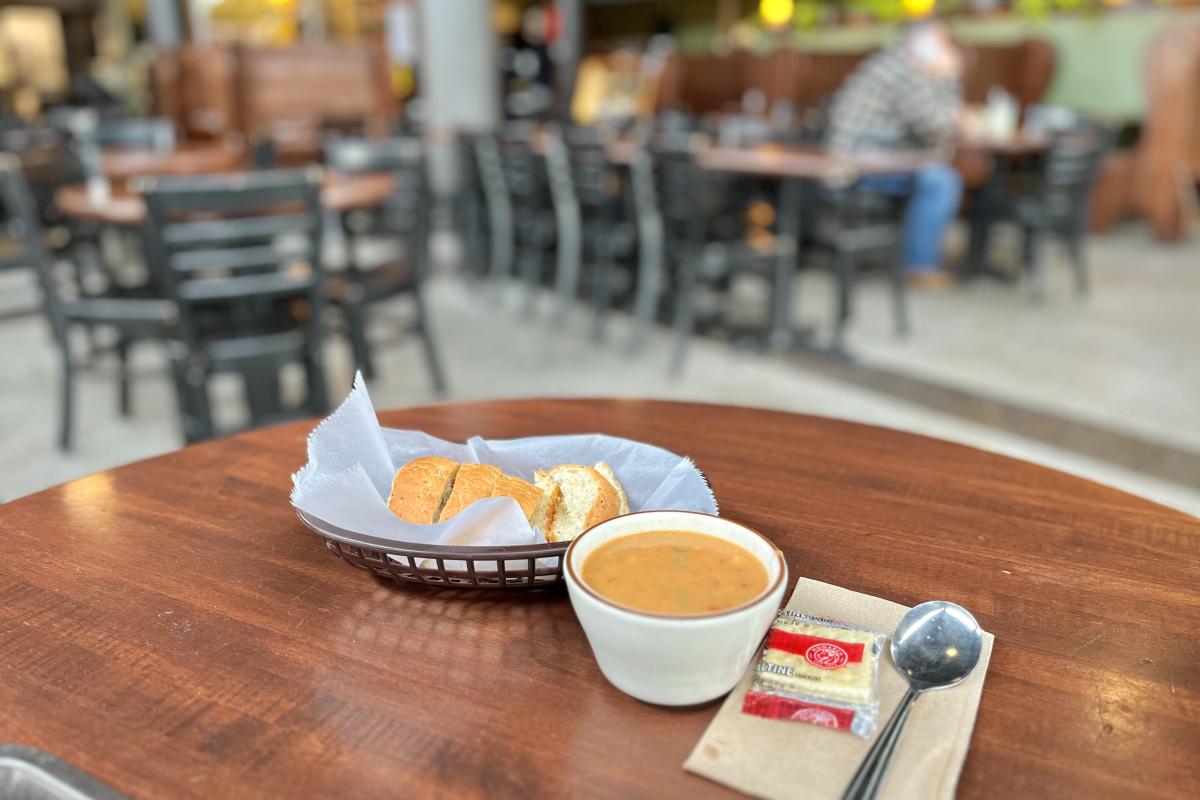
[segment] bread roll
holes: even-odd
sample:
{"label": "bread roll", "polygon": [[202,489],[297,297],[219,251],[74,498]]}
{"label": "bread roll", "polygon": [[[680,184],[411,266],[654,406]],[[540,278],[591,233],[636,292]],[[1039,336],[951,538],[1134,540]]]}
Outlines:
{"label": "bread roll", "polygon": [[451,492],[438,518],[438,523],[451,519],[468,506],[480,499],[493,496],[494,487],[503,473],[496,467],[484,464],[464,463],[460,467]]}
{"label": "bread roll", "polygon": [[548,528],[560,495],[557,485],[544,488],[533,485],[522,479],[502,473],[495,486],[492,496],[503,496],[512,497],[519,505],[532,527],[545,532]]}
{"label": "bread roll", "polygon": [[627,496],[623,488],[608,464],[604,461],[600,461],[593,466],[612,486],[616,492],[619,502],[619,514],[622,515],[630,513],[630,508]]}
{"label": "bread roll", "polygon": [[561,490],[561,497],[548,530],[544,531],[547,541],[554,542],[571,540],[593,525],[619,515],[620,501],[615,487],[595,468],[583,465],[559,465],[549,472],[537,471],[534,481],[543,489],[553,483]]}
{"label": "bread roll", "polygon": [[394,477],[388,502],[389,509],[400,518],[408,522],[420,524],[431,524],[436,521],[451,492],[451,488],[459,468],[459,463],[440,457],[422,457],[410,461],[399,470]]}

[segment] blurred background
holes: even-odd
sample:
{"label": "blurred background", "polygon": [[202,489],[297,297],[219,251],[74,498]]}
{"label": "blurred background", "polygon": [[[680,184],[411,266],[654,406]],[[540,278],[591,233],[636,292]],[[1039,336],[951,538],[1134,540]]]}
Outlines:
{"label": "blurred background", "polygon": [[0,501],[214,436],[330,410],[362,370],[377,408],[519,396],[641,396],[760,406],[853,419],[949,439],[1056,467],[1200,515],[1200,252],[1195,239],[1200,158],[1200,3],[1130,0],[646,0],[27,0],[0,5]]}

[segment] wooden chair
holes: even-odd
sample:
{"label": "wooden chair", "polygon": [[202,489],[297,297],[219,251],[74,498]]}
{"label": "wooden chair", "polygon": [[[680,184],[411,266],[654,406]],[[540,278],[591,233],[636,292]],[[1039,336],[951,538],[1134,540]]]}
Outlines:
{"label": "wooden chair", "polygon": [[[5,262],[34,267],[42,290],[46,314],[60,354],[60,449],[67,451],[73,448],[74,395],[76,374],[81,365],[72,349],[71,332],[77,328],[93,333],[99,329],[115,332],[119,369],[119,397],[122,414],[128,414],[131,407],[130,375],[126,365],[130,345],[140,341],[162,341],[173,335],[178,317],[173,302],[159,298],[126,296],[117,291],[88,291],[78,280],[73,287],[63,288],[44,243],[34,203],[16,158],[4,154],[0,156],[0,197],[6,222],[2,227],[11,246],[5,249]],[[78,271],[70,271],[70,275],[78,277]]]}
{"label": "wooden chair", "polygon": [[[321,258],[321,173],[317,169],[240,174],[146,179],[139,185],[148,209],[144,233],[149,264],[166,286],[179,311],[178,343],[173,354],[186,440],[192,442],[217,436],[208,396],[209,381],[216,373],[239,373],[244,380],[252,428],[295,417],[326,413],[328,404],[321,344],[324,296],[324,277]],[[307,391],[299,406],[285,409],[280,386],[280,368],[296,362],[304,367]]]}
{"label": "wooden chair", "polygon": [[[347,270],[330,275],[328,293],[332,302],[344,312],[356,361],[369,380],[375,373],[367,327],[369,307],[379,302],[402,296],[412,297],[415,315],[406,327],[419,335],[435,389],[440,395],[446,391],[446,381],[428,320],[428,313],[421,291],[421,285],[428,272],[428,240],[430,197],[427,185],[424,152],[420,138],[409,136],[382,140],[336,139],[326,147],[326,163],[330,168],[346,173],[389,172],[397,185],[392,198],[379,209],[363,215],[367,217],[364,225],[356,230],[349,215],[340,215],[347,244]],[[369,235],[394,239],[402,246],[402,259],[373,265],[363,264],[354,245],[360,237]]]}

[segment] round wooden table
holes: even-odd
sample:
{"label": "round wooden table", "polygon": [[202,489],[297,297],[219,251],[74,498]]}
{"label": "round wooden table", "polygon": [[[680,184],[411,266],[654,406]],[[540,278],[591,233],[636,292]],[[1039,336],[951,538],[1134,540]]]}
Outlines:
{"label": "round wooden table", "polygon": [[[79,220],[123,227],[139,227],[146,219],[145,205],[138,193],[121,185],[114,186],[107,197],[92,195],[84,184],[73,184],[60,188],[55,194],[55,203],[63,216]],[[322,202],[326,208],[341,213],[378,206],[391,196],[395,188],[394,177],[387,173],[341,173],[326,171],[322,191]]]}
{"label": "round wooden table", "polygon": [[[0,507],[0,737],[49,751],[131,795],[148,797],[311,796],[729,797],[732,792],[680,769],[717,707],[668,710],[639,703],[601,677],[564,593],[470,592],[383,583],[332,558],[289,508],[290,474],[304,462],[308,422],[215,441],[68,483]],[[908,604],[941,597],[966,605],[997,639],[960,788],[960,797],[1199,796],[1200,521],[1119,491],[1009,458],[910,434],[834,420],[741,408],[635,400],[530,400],[440,406],[385,413],[383,423],[454,439],[597,431],[642,439],[691,456],[710,479],[724,514],[761,530],[783,549],[793,576],[806,576]],[[797,753],[797,781],[805,759],[819,754]]]}

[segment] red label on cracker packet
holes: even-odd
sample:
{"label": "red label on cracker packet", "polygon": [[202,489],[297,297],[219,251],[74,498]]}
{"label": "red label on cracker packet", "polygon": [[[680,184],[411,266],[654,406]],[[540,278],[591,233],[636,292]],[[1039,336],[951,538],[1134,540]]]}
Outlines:
{"label": "red label on cracker packet", "polygon": [[779,630],[773,628],[769,633],[766,648],[801,655],[810,663],[818,668],[830,670],[837,669],[851,663],[859,663],[863,660],[864,647],[863,643],[851,643]]}
{"label": "red label on cracker packet", "polygon": [[753,691],[749,691],[745,696],[742,709],[744,713],[771,719],[782,719],[806,722],[838,730],[850,728],[856,714],[853,710],[820,705],[782,696]]}

